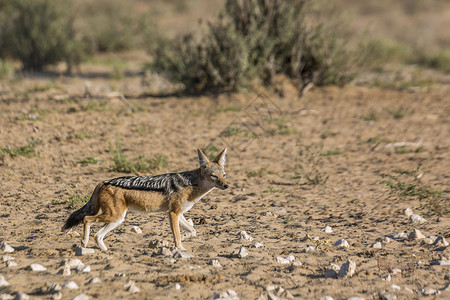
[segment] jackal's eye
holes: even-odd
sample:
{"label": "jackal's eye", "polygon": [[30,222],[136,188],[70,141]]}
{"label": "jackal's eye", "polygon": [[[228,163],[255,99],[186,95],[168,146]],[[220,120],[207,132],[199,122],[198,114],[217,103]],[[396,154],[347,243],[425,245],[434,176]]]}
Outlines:
{"label": "jackal's eye", "polygon": [[224,172],[223,177],[226,178],[226,173],[225,174]]}
{"label": "jackal's eye", "polygon": [[216,174],[211,174],[211,178],[214,179],[218,179],[218,176],[214,175]]}

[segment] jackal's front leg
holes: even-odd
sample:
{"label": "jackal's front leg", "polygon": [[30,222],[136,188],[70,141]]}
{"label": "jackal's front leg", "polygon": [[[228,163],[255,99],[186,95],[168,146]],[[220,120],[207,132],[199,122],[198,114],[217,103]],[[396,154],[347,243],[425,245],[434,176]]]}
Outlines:
{"label": "jackal's front leg", "polygon": [[196,231],[194,227],[193,228],[193,224],[186,220],[183,214],[180,214],[179,217],[179,221],[180,225],[183,229],[189,231],[187,232],[182,234],[182,240],[189,237],[196,236]]}
{"label": "jackal's front leg", "polygon": [[181,236],[179,222],[179,214],[178,214],[174,212],[169,212],[169,219],[171,228],[173,235],[176,248],[177,248],[180,250],[186,250],[182,245],[181,240]]}

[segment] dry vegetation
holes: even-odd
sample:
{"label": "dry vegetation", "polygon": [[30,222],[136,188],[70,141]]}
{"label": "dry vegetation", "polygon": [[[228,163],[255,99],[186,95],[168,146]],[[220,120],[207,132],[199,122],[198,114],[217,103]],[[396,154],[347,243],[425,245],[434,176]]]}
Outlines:
{"label": "dry vegetation", "polygon": [[[407,234],[418,228],[426,237],[439,236],[450,239],[448,172],[450,167],[449,36],[450,6],[447,1],[340,1],[312,7],[308,10],[319,24],[340,24],[344,34],[339,40],[338,56],[357,50],[344,73],[357,75],[343,87],[328,85],[318,88],[317,74],[300,84],[299,77],[282,68],[288,57],[272,47],[273,52],[258,52],[263,45],[238,32],[232,13],[217,21],[226,1],[127,1],[76,1],[73,8],[57,7],[65,12],[54,19],[69,26],[50,27],[47,35],[37,35],[38,39],[56,38],[47,44],[51,53],[60,50],[65,57],[50,55],[49,65],[26,64],[8,48],[24,41],[9,39],[17,5],[50,3],[54,1],[0,1],[0,186],[0,244],[5,242],[15,249],[0,261],[0,294],[17,295],[21,291],[36,299],[71,298],[84,293],[91,299],[209,299],[231,288],[242,299],[267,299],[269,292],[282,298],[317,299],[327,295],[339,300],[355,296],[371,299],[419,299],[429,293],[433,299],[448,299],[449,267],[438,263],[450,260],[449,246],[426,239],[406,239]],[[188,170],[197,166],[195,148],[200,147],[212,158],[227,145],[227,176],[231,189],[212,192],[185,215],[194,222],[199,235],[183,242],[194,258],[173,260],[161,253],[165,239],[173,246],[167,218],[162,214],[129,213],[125,222],[104,239],[110,250],[103,254],[93,242],[95,253],[79,257],[91,272],[72,269],[70,277],[59,273],[68,259],[75,258],[75,247],[80,244],[81,226],[66,235],[59,229],[72,211],[86,202],[98,181],[130,174],[142,175]],[[211,78],[195,77],[196,91],[210,92],[194,96],[179,92],[190,92],[186,83],[164,72],[160,50],[189,51],[195,58],[198,41],[211,42],[210,34],[225,33],[211,43],[233,47],[238,39],[244,52],[264,59],[261,65],[242,66],[215,51],[221,67],[243,70],[225,89]],[[183,67],[180,53],[165,60],[186,75],[205,66],[200,63]],[[356,273],[350,277],[336,279],[336,268],[349,260],[356,263]],[[427,221],[414,224],[402,211],[408,207]],[[73,280],[80,288],[56,290],[50,284],[63,284]],[[312,59],[334,69],[334,60],[326,56]],[[48,270],[34,273],[26,268],[33,262],[45,266]],[[189,50],[175,42],[194,34]],[[58,42],[72,36],[61,30],[76,33],[68,46],[59,46]],[[239,259],[238,252],[243,245],[250,255]],[[244,229],[254,241],[239,238]],[[341,239],[347,240],[348,247],[334,246]],[[253,17],[251,27],[266,23]],[[132,294],[130,279],[141,292]],[[132,226],[140,226],[142,234],[132,233]],[[229,5],[243,5],[243,1],[228,1]],[[219,94],[236,88],[239,92]],[[89,283],[96,276],[100,283]],[[212,265],[216,259],[223,267]],[[32,65],[35,71],[23,70]],[[73,74],[65,73],[69,65]],[[373,247],[379,241],[381,248]]]}

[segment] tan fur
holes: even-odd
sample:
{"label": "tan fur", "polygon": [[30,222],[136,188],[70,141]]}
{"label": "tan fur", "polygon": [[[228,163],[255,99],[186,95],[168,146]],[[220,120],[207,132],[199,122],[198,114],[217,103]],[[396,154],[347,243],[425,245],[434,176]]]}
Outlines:
{"label": "tan fur", "polygon": [[[176,247],[181,250],[185,250],[181,242],[182,237],[180,231],[180,225],[191,234],[186,236],[195,236],[196,232],[194,228],[187,222],[183,215],[183,209],[188,210],[203,196],[213,189],[218,185],[223,189],[228,187],[225,182],[223,167],[225,160],[226,148],[211,162],[199,149],[199,155],[201,163],[206,161],[206,165],[201,165],[201,175],[198,179],[198,186],[188,186],[175,193],[169,195],[165,195],[157,191],[139,190],[133,190],[105,184],[101,183],[97,185],[91,198],[92,205],[95,215],[88,215],[83,218],[84,230],[83,246],[86,247],[89,240],[90,227],[92,223],[104,223],[106,226],[99,230],[96,236],[96,241],[99,247],[103,250],[108,250],[103,242],[103,237],[122,222],[126,214],[129,209],[151,212],[167,212],[169,217],[170,225]],[[215,184],[211,178],[212,171],[218,177]]]}

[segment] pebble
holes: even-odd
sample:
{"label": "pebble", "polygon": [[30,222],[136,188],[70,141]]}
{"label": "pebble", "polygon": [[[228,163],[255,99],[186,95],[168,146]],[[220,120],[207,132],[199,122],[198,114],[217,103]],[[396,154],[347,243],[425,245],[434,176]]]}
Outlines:
{"label": "pebble", "polygon": [[131,232],[138,234],[142,234],[142,229],[137,226],[132,226],[131,228]]}
{"label": "pebble", "polygon": [[171,250],[169,248],[165,247],[161,247],[159,250],[159,254],[161,255],[168,256],[173,256],[173,254]]}
{"label": "pebble", "polygon": [[328,269],[325,271],[324,278],[328,279],[326,278],[336,278],[338,277],[338,273],[334,270],[332,269]]}
{"label": "pebble", "polygon": [[[74,258],[70,258],[67,262],[67,263],[70,267],[71,269],[76,268],[80,265],[81,265],[85,266],[84,265],[81,260]],[[66,264],[66,262],[62,262],[65,264]]]}
{"label": "pebble", "polygon": [[78,289],[79,287],[74,281],[70,281],[65,283],[62,285],[62,288],[73,289]]}
{"label": "pebble", "polygon": [[421,292],[423,296],[427,296],[438,295],[440,294],[440,291],[435,289],[431,289],[431,288],[429,289],[420,289],[419,292]]}
{"label": "pebble", "polygon": [[408,207],[409,208],[403,209],[403,213],[406,217],[410,217],[413,213],[412,209]]}
{"label": "pebble", "polygon": [[429,244],[430,245],[434,243],[437,238],[437,236],[430,236],[426,238],[422,241],[422,242],[426,244]]}
{"label": "pebble", "polygon": [[38,272],[45,271],[47,270],[47,268],[39,264],[35,263],[34,263],[30,265],[25,269],[30,270],[34,272]]}
{"label": "pebble", "polygon": [[245,231],[241,231],[239,235],[241,240],[252,241],[253,241],[253,237],[252,237]]}
{"label": "pebble", "polygon": [[351,297],[349,298],[345,299],[347,300],[365,300],[365,298],[361,297]]}
{"label": "pebble", "polygon": [[89,297],[85,294],[81,294],[79,295],[72,299],[75,300],[89,300]]}
{"label": "pebble", "polygon": [[401,289],[401,287],[397,285],[393,284],[389,286],[391,287],[390,288],[395,291],[400,291]]}
{"label": "pebble", "polygon": [[4,241],[1,246],[1,249],[4,250],[2,251],[6,253],[10,253],[14,252],[14,248],[9,245]]}
{"label": "pebble", "polygon": [[174,287],[176,290],[180,290],[181,289],[181,285],[177,283],[174,285]]}
{"label": "pebble", "polygon": [[8,281],[5,281],[7,280],[3,277],[5,276],[0,275],[0,287],[7,286],[9,285]]}
{"label": "pebble", "polygon": [[277,207],[273,208],[269,211],[271,212],[275,215],[276,214],[280,215],[284,214],[288,213],[287,212],[286,208],[282,207]]}
{"label": "pebble", "polygon": [[307,245],[302,251],[304,253],[306,253],[310,251],[314,251],[316,250],[315,247],[311,245]]}
{"label": "pebble", "polygon": [[178,258],[185,259],[189,259],[193,257],[193,255],[188,252],[184,251],[176,251],[173,256],[173,258],[177,259]]}
{"label": "pebble", "polygon": [[149,248],[156,249],[154,248],[165,247],[169,247],[169,242],[165,240],[154,240],[149,243]]}
{"label": "pebble", "polygon": [[423,217],[417,214],[413,214],[409,216],[410,220],[413,224],[421,224],[426,222],[427,220],[423,218]]}
{"label": "pebble", "polygon": [[370,247],[377,249],[381,249],[382,247],[382,243],[381,242],[377,242],[375,243]]}
{"label": "pebble", "polygon": [[75,255],[78,256],[84,256],[90,254],[94,254],[95,252],[95,250],[91,248],[87,248],[81,247],[80,246],[75,248]]}
{"label": "pebble", "polygon": [[62,298],[62,293],[60,292],[56,292],[58,293],[53,294],[51,298],[49,299],[56,300],[61,300]]}
{"label": "pebble", "polygon": [[222,267],[219,261],[220,260],[214,259],[213,258],[210,262],[210,266],[211,265],[214,267],[220,268]]}
{"label": "pebble", "polygon": [[323,296],[325,297],[322,297],[318,300],[335,300],[330,296]]}
{"label": "pebble", "polygon": [[450,260],[434,260],[433,262],[432,260],[430,264],[433,265],[450,265]]}
{"label": "pebble", "polygon": [[124,273],[115,273],[114,276],[117,277],[126,277],[126,274]]}
{"label": "pebble", "polygon": [[99,283],[100,281],[101,280],[97,277],[92,277],[94,278],[90,279],[88,283],[91,284]]}
{"label": "pebble", "polygon": [[389,283],[392,279],[391,275],[389,274],[384,276],[383,275],[382,279],[388,281]]}
{"label": "pebble", "polygon": [[390,243],[391,242],[391,238],[390,238],[386,236],[384,238],[383,236],[382,242],[386,243]]}
{"label": "pebble", "polygon": [[255,248],[259,248],[263,246],[263,243],[258,242],[254,244],[253,247]]}
{"label": "pebble", "polygon": [[441,247],[444,246],[448,246],[449,244],[445,239],[444,237],[440,235],[440,236],[437,237],[433,244],[434,245]]}
{"label": "pebble", "polygon": [[241,247],[239,250],[238,254],[236,255],[240,258],[243,258],[247,256],[248,256],[249,253],[248,252],[246,249],[247,248]]}
{"label": "pebble", "polygon": [[352,277],[354,274],[356,270],[356,264],[354,261],[350,260],[349,260],[341,266],[338,276],[341,278],[343,278]]}
{"label": "pebble", "polygon": [[323,228],[324,232],[327,233],[332,233],[333,231],[331,227],[329,226],[327,226]]}
{"label": "pebble", "polygon": [[399,232],[393,232],[389,237],[393,239],[404,239],[406,238],[406,234],[403,232],[397,233]]}
{"label": "pebble", "polygon": [[139,293],[140,291],[140,290],[136,285],[134,281],[131,280],[129,281],[128,282],[124,284],[124,289],[129,292],[133,294],[135,293]]}
{"label": "pebble", "polygon": [[413,241],[411,240],[415,240],[424,239],[425,237],[421,232],[420,230],[416,229],[414,229],[408,236],[408,240]]}
{"label": "pebble", "polygon": [[214,298],[216,300],[239,300],[239,298],[237,294],[234,290],[230,289],[226,290],[228,291],[220,292],[220,293],[215,295]]}
{"label": "pebble", "polygon": [[29,295],[28,295],[25,293],[21,292],[17,292],[15,298],[13,299],[18,300],[26,300],[30,299]]}
{"label": "pebble", "polygon": [[14,296],[7,294],[0,294],[0,300],[10,300],[14,299]]}
{"label": "pebble", "polygon": [[6,264],[7,268],[8,266],[9,268],[18,266],[18,264],[16,262],[12,261],[7,261]]}
{"label": "pebble", "polygon": [[11,256],[5,255],[3,255],[2,258],[2,262],[6,262],[10,261],[15,260],[15,258]]}
{"label": "pebble", "polygon": [[397,298],[397,296],[396,295],[391,293],[387,293],[387,294],[382,295],[382,299],[385,300],[396,300]]}
{"label": "pebble", "polygon": [[88,266],[85,266],[82,270],[81,268],[81,272],[86,273],[91,272],[91,268],[88,264]]}
{"label": "pebble", "polygon": [[349,248],[349,244],[345,239],[341,239],[337,241],[334,245],[334,246],[338,247]]}
{"label": "pebble", "polygon": [[397,268],[396,268],[392,270],[392,274],[395,275],[399,273],[402,273],[402,270]]}
{"label": "pebble", "polygon": [[65,264],[63,269],[59,272],[64,276],[69,276],[71,275],[71,271],[70,266],[69,264]]}
{"label": "pebble", "polygon": [[287,259],[280,256],[279,255],[276,259],[278,263],[283,264],[289,264],[290,262],[291,261]]}
{"label": "pebble", "polygon": [[411,288],[406,287],[404,288],[405,290],[406,291],[411,294],[415,293],[414,292]]}

